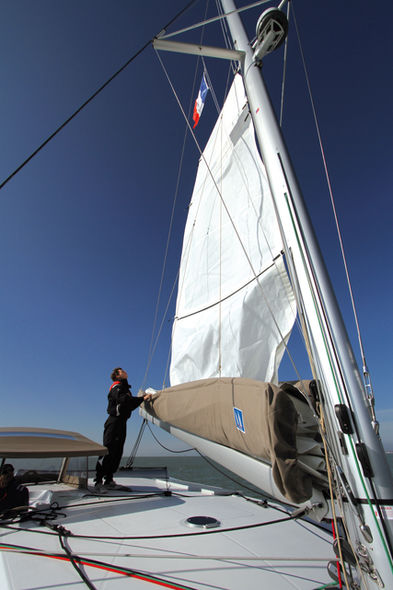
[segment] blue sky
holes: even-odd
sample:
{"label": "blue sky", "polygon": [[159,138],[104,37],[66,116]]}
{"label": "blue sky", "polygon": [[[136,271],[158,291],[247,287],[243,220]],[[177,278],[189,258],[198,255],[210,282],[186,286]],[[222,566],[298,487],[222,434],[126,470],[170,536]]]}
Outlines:
{"label": "blue sky", "polygon": [[[160,278],[184,134],[184,123],[153,48],[147,49],[0,191],[0,264],[2,283],[0,294],[0,353],[2,426],[43,426],[80,431],[96,440],[101,440],[110,370],[119,364],[128,370],[135,394],[144,382]],[[366,1],[353,2],[296,0],[295,8],[341,225],[369,368],[375,390],[377,411],[386,448],[393,449],[393,405],[390,391],[393,378],[390,336],[392,329],[392,208],[391,199],[392,121],[390,116],[392,47],[381,26],[391,15],[391,1],[379,1],[377,11]],[[184,0],[134,2],[94,0],[0,0],[2,18],[0,24],[1,85],[0,96],[0,182],[5,178],[124,63],[185,6]],[[289,46],[286,101],[283,130],[356,352],[355,334],[327,191],[298,54],[293,22]],[[198,159],[196,149],[188,138],[168,258],[168,274],[163,290],[159,323],[176,275],[183,229]],[[202,70],[195,57],[161,54],[185,109],[195,97],[194,75],[199,85]],[[173,300],[145,385],[161,388],[168,355]],[[265,61],[263,71],[278,109],[281,87],[282,50]],[[203,146],[214,121],[215,109],[210,95],[196,133]],[[210,60],[206,63],[220,101],[228,65]],[[199,2],[171,27],[171,31],[204,19],[205,2]],[[205,44],[222,45],[218,26],[212,24],[204,33]],[[126,451],[131,448],[141,421],[135,412],[130,422]],[[256,8],[244,16],[250,37],[262,8]],[[160,454],[149,433],[142,442],[142,454]],[[155,433],[168,446],[177,450],[183,445],[159,432]],[[200,42],[200,30],[181,39]]]}

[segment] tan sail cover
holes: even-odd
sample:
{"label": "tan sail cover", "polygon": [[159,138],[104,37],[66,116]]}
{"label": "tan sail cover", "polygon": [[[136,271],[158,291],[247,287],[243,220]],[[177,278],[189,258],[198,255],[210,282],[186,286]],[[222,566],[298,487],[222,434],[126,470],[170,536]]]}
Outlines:
{"label": "tan sail cover", "polygon": [[[187,383],[168,388],[154,396],[151,403],[146,405],[146,410],[161,420],[193,434],[232,448],[271,463],[274,480],[281,493],[291,501],[298,503],[304,502],[311,497],[312,491],[311,477],[300,468],[297,459],[296,441],[297,411],[285,389],[289,391],[294,388],[288,384],[282,387],[249,379],[237,378],[216,378]],[[234,419],[237,412],[238,426]],[[243,432],[239,427],[243,426]]]}

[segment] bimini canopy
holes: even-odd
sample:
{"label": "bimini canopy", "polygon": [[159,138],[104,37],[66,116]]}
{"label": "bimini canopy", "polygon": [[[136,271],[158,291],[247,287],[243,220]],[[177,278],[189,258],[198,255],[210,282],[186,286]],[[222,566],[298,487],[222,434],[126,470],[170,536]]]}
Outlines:
{"label": "bimini canopy", "polygon": [[58,457],[99,456],[107,454],[107,448],[75,432],[40,428],[16,427],[2,427],[0,430],[0,458],[29,458]]}

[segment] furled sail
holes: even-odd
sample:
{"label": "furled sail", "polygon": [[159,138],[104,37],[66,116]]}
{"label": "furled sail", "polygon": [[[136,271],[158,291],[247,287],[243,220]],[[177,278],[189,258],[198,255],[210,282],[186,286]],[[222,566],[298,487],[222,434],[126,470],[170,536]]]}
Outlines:
{"label": "furled sail", "polygon": [[178,295],[172,342],[172,357],[170,377],[172,385],[214,377],[246,377],[263,381],[277,382],[278,367],[296,316],[296,305],[283,260],[281,239],[264,167],[258,152],[241,76],[237,75],[200,161],[185,230],[180,269]]}

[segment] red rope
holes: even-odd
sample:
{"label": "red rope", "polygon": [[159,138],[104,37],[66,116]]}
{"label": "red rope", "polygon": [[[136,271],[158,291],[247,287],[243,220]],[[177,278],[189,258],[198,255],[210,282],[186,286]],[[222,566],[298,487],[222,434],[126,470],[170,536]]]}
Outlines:
{"label": "red rope", "polygon": [[[340,567],[340,562],[341,561],[337,560],[337,571],[338,575],[339,587],[340,589],[343,588],[342,583]],[[332,519],[331,524],[332,522],[332,528],[333,538],[335,541],[336,537],[336,534],[334,525],[334,521]]]}

